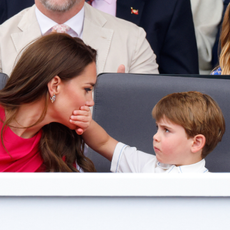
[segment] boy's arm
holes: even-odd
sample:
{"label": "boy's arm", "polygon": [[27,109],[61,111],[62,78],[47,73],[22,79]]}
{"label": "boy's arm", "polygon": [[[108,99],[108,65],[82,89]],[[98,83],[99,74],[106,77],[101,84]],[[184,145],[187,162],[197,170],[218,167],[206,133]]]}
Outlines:
{"label": "boy's arm", "polygon": [[87,145],[106,158],[111,161],[112,159],[113,153],[118,142],[110,136],[107,133],[103,128],[94,121],[93,122],[92,117],[90,109],[88,106],[83,106],[78,110],[73,111],[73,113],[70,118],[70,123],[75,124],[77,128],[76,129],[77,134],[82,135]]}
{"label": "boy's arm", "polygon": [[113,138],[110,136],[108,134],[102,127],[93,120],[92,120],[89,126],[82,135],[85,141],[85,143],[95,151],[99,153],[106,158],[111,161],[112,159],[113,153],[118,142],[118,141]]}

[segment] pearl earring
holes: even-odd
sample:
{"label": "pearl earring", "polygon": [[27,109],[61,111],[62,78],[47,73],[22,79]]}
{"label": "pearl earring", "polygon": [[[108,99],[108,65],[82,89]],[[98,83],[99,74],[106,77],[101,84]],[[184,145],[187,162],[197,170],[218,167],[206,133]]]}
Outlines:
{"label": "pearl earring", "polygon": [[56,95],[52,95],[54,96],[50,97],[51,102],[54,103],[56,99]]}

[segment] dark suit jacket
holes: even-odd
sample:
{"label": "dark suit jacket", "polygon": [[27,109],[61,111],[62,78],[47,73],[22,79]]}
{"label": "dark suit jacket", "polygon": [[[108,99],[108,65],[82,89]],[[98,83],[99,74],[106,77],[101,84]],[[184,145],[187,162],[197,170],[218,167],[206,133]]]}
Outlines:
{"label": "dark suit jacket", "polygon": [[33,5],[34,4],[34,0],[0,0],[0,24],[4,23],[3,22],[19,12],[24,9]]}
{"label": "dark suit jacket", "polygon": [[[169,74],[199,74],[198,61],[198,53],[196,43],[195,33],[191,9],[190,0],[117,0],[117,11],[116,16],[130,21],[144,28],[147,34],[147,38],[152,48],[157,56],[157,62],[159,65],[159,72]],[[134,9],[138,9],[138,15],[131,14],[131,6]]]}

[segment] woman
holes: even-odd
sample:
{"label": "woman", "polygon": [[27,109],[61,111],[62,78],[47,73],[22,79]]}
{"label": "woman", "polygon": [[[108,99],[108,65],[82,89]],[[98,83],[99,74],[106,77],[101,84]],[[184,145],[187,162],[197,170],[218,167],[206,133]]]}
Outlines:
{"label": "woman", "polygon": [[230,75],[230,4],[228,4],[228,5],[225,12],[223,21],[222,26],[222,28],[220,36],[221,51],[219,61],[220,64],[219,65],[211,74],[212,75]]}
{"label": "woman", "polygon": [[[52,33],[37,40],[26,48],[23,52],[14,69],[4,89],[0,91],[0,116],[1,120],[0,125],[1,132],[0,155],[0,171],[5,172],[40,172],[47,171],[54,172],[95,171],[93,163],[83,155],[83,140],[80,135],[87,128],[90,117],[90,111],[89,107],[94,105],[92,97],[92,89],[96,82],[96,51],[85,45],[79,38],[73,38],[66,34]],[[78,121],[71,121],[71,115],[78,116]]]}

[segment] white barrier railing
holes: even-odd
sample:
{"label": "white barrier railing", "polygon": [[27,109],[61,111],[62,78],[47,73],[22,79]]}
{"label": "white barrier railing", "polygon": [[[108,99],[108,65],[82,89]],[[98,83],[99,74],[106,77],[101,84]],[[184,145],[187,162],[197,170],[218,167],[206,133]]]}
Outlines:
{"label": "white barrier railing", "polygon": [[0,173],[0,196],[144,196],[142,197],[149,196],[185,196],[224,197],[222,196],[230,197],[230,173],[191,174],[147,174],[149,173],[140,174],[122,173],[124,174],[106,173]]}
{"label": "white barrier railing", "polygon": [[0,217],[1,229],[8,230],[16,229],[21,230],[56,229],[54,230],[73,229],[89,230],[92,229],[107,230],[120,229],[118,230],[155,229],[166,230],[170,229],[209,230],[222,228],[229,229],[230,208],[230,173],[194,174],[131,174],[91,173],[0,173]]}

